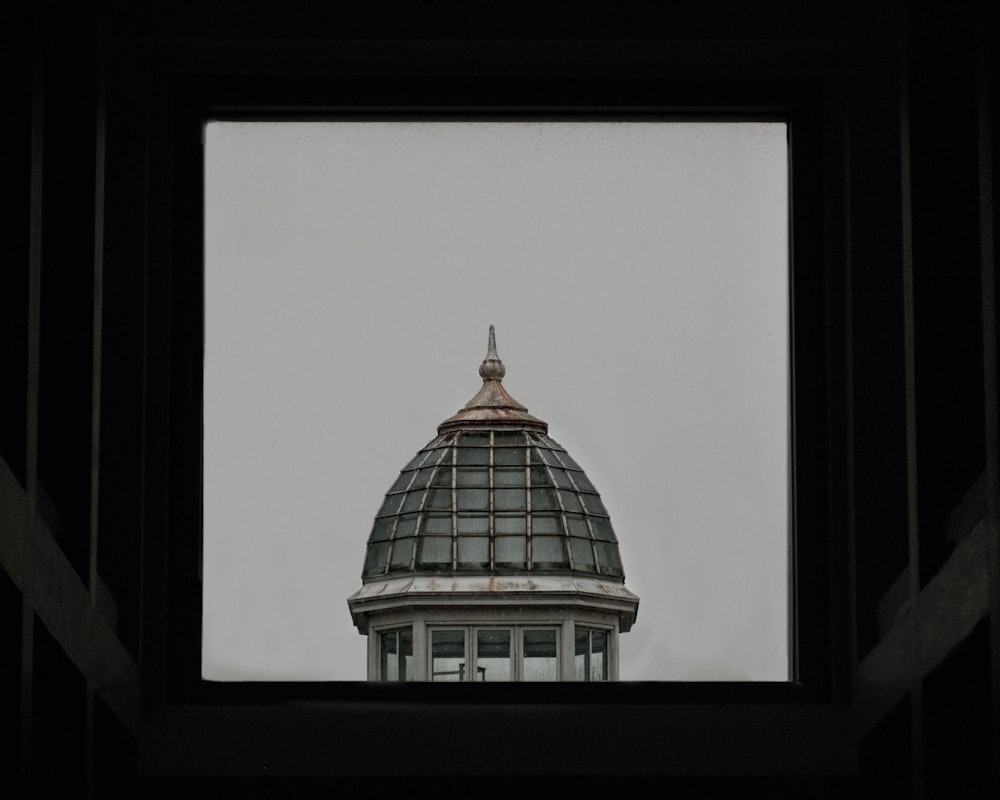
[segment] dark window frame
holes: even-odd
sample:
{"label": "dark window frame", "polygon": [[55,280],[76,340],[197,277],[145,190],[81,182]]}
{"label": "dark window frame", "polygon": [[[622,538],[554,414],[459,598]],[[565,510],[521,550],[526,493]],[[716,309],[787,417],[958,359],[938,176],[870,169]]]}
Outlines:
{"label": "dark window frame", "polygon": [[[832,730],[845,728],[839,710],[847,697],[851,662],[849,636],[845,379],[846,277],[843,209],[844,155],[838,120],[844,116],[838,74],[818,56],[788,55],[785,63],[712,65],[630,58],[613,44],[581,45],[580,58],[551,62],[501,53],[478,56],[459,46],[448,55],[395,55],[391,43],[358,52],[311,72],[292,58],[269,70],[243,69],[232,53],[167,61],[155,81],[150,118],[150,209],[146,379],[147,466],[144,618],[144,696],[148,707],[271,706],[306,700],[374,714],[388,701],[412,709],[428,702],[456,710],[517,704],[538,714],[599,704],[614,709],[624,740],[639,735],[641,719],[679,706],[808,707],[826,709]],[[790,190],[790,575],[793,602],[790,636],[793,680],[786,682],[672,682],[545,685],[544,690],[527,684],[449,687],[431,683],[388,687],[375,682],[218,683],[201,680],[201,368],[203,321],[202,272],[202,125],[210,119],[613,119],[784,120],[789,126]]]}

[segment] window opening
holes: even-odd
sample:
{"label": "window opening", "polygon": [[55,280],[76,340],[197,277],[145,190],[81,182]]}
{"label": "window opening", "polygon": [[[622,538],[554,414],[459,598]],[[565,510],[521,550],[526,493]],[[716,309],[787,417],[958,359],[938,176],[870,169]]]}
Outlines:
{"label": "window opening", "polygon": [[512,680],[513,672],[513,654],[511,633],[509,629],[486,629],[477,629],[476,637],[477,647],[476,656],[477,674],[476,679],[483,682],[508,682]]}
{"label": "window opening", "polygon": [[[532,534],[538,550],[526,552],[521,502],[555,516],[567,503],[610,515],[619,537],[627,586],[643,599],[636,630],[622,637],[617,655],[621,680],[780,681],[789,679],[788,148],[784,122],[564,121],[347,121],[332,122],[208,122],[205,133],[205,248],[203,621],[202,675],[209,680],[362,680],[368,652],[343,603],[365,568],[365,542],[394,473],[430,437],[431,427],[467,399],[469,365],[480,360],[484,325],[497,323],[511,390],[550,423],[552,436],[580,461],[600,496],[560,462],[492,465],[493,486],[465,485],[465,464],[446,465],[463,483],[438,487],[430,508],[405,510],[400,528],[382,531],[366,562],[403,577],[418,557],[472,570],[493,563],[510,570],[571,559],[585,567],[611,557],[598,529]],[[490,501],[503,513],[502,529],[453,551],[447,529],[421,539],[415,524],[443,525],[452,502],[487,512]],[[556,492],[537,492],[530,477],[541,468],[561,482]],[[403,485],[393,488],[397,511],[416,496]],[[538,675],[551,673],[551,656],[536,655]],[[456,669],[463,663],[442,655],[442,668]]]}
{"label": "window opening", "polygon": [[606,631],[576,629],[575,635],[575,676],[578,681],[608,681],[608,661],[609,657],[608,636]]}
{"label": "window opening", "polygon": [[466,680],[466,668],[467,662],[465,630],[443,629],[432,629],[431,634],[431,681],[461,682]]}
{"label": "window opening", "polygon": [[412,632],[410,628],[389,631],[384,631],[379,634],[380,679],[386,681],[406,681],[411,680],[412,672],[411,666],[413,655],[413,647]]}
{"label": "window opening", "polygon": [[559,673],[558,666],[558,631],[554,629],[539,630],[535,629],[523,630],[523,681],[553,681],[558,680]]}

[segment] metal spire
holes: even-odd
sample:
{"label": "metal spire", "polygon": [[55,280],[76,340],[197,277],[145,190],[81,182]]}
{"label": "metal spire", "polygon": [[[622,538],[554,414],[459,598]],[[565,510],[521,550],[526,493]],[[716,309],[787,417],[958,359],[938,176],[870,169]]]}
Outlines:
{"label": "metal spire", "polygon": [[506,370],[496,351],[495,326],[490,323],[487,353],[478,370],[483,383],[478,393],[456,414],[444,421],[438,428],[439,433],[465,428],[520,428],[547,432],[547,423],[527,413],[527,408],[512,398],[506,391],[501,382]]}
{"label": "metal spire", "polygon": [[495,331],[495,326],[491,323],[489,327],[488,350],[485,358],[479,368],[479,375],[485,380],[501,380],[505,374],[505,367],[496,352]]}

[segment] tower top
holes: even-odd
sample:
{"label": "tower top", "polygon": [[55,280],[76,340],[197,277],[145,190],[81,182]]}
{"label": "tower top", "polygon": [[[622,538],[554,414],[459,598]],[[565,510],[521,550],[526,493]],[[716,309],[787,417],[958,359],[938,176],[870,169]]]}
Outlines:
{"label": "tower top", "polygon": [[516,428],[546,433],[548,429],[547,423],[527,413],[527,408],[512,398],[501,383],[507,371],[496,351],[495,325],[490,323],[487,351],[478,371],[483,383],[479,391],[458,413],[447,419],[438,426],[438,433],[444,433],[463,428]]}

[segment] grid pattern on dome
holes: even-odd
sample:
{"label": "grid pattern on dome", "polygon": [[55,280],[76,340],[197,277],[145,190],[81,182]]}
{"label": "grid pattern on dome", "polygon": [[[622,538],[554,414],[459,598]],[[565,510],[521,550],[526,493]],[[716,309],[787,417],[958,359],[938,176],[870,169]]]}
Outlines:
{"label": "grid pattern on dome", "polygon": [[624,577],[616,536],[601,498],[581,468],[558,443],[539,431],[464,430],[437,436],[406,465],[386,495],[369,537],[362,578],[366,579],[411,572],[432,572],[461,574],[508,573],[581,573],[619,580]]}

